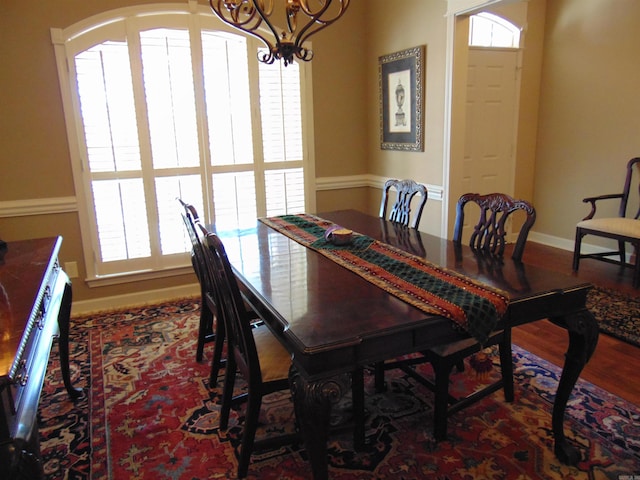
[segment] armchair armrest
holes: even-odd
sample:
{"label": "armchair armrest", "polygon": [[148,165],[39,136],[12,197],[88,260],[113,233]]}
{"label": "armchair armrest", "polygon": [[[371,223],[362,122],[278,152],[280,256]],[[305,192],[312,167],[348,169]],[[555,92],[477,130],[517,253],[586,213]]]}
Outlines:
{"label": "armchair armrest", "polygon": [[609,194],[591,197],[587,197],[583,199],[583,203],[591,203],[591,212],[582,220],[588,220],[594,217],[596,210],[596,202],[600,200],[613,199],[620,199],[624,197],[624,193],[617,194]]}

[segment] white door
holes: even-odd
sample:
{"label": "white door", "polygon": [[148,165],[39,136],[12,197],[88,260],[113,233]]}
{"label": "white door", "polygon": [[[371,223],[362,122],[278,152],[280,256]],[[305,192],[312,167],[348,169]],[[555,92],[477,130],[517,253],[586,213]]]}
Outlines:
{"label": "white door", "polygon": [[515,137],[517,129],[516,118],[516,68],[518,51],[513,49],[478,48],[470,47],[468,68],[465,153],[464,155],[462,191],[484,194],[496,192],[506,193],[512,195],[514,190]]}

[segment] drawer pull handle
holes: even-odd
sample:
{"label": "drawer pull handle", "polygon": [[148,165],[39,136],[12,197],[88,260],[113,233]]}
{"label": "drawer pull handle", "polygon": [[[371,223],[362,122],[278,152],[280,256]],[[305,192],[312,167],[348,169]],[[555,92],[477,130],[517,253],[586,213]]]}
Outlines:
{"label": "drawer pull handle", "polygon": [[20,374],[16,377],[16,381],[22,386],[24,387],[27,383],[28,382],[29,374],[25,372]]}

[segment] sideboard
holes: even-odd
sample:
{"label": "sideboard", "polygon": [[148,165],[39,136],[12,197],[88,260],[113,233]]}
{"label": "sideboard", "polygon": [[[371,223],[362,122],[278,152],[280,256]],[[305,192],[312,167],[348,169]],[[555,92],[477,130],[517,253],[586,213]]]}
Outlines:
{"label": "sideboard", "polygon": [[72,296],[71,282],[59,264],[58,256],[63,237],[54,237],[4,243],[0,245],[0,479],[38,479],[43,477],[43,468],[40,454],[37,415],[39,401],[53,340],[58,335],[62,378],[72,400],[82,396],[82,390],[74,388],[71,383],[69,365],[69,326]]}

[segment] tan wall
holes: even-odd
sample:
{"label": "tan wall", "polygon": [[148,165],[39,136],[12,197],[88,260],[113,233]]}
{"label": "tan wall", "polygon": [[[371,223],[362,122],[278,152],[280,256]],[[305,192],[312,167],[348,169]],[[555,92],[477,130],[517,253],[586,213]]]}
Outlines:
{"label": "tan wall", "polygon": [[[631,157],[640,155],[640,60],[640,3],[636,0],[554,0],[548,2],[535,179],[535,201],[539,213],[536,228],[540,232],[572,240],[575,232],[575,223],[588,214],[588,207],[580,201],[583,197],[600,194],[621,192],[624,179],[624,166]],[[614,213],[617,206],[612,202],[610,213]]]}
{"label": "tan wall", "polygon": [[367,0],[355,0],[341,19],[312,38],[315,54],[312,64],[313,73],[316,173],[316,177],[329,177],[355,175],[367,173],[367,156],[364,148],[368,133],[365,127],[367,118],[365,84],[366,80],[365,69],[367,57],[367,48],[365,30]]}
{"label": "tan wall", "polygon": [[[369,134],[367,146],[369,158],[369,173],[386,178],[411,178],[423,183],[441,185],[443,174],[444,99],[445,77],[446,25],[446,1],[405,0],[401,3],[385,0],[366,0],[370,8],[367,25],[369,34],[367,65],[367,127]],[[424,152],[408,152],[380,149],[379,92],[378,57],[421,45],[426,45],[425,80],[423,92]],[[428,201],[420,228],[428,232],[440,232],[441,203]],[[380,191],[371,193],[372,200],[379,203]]]}
{"label": "tan wall", "polygon": [[535,185],[535,168],[537,152],[538,110],[540,95],[541,72],[543,55],[546,7],[547,0],[532,0],[527,3],[527,18],[525,23],[524,42],[524,52],[522,61],[521,92],[519,98],[519,109],[514,192],[515,197],[533,201]]}

